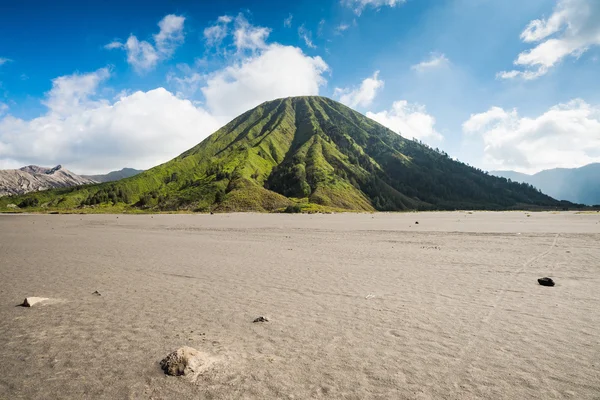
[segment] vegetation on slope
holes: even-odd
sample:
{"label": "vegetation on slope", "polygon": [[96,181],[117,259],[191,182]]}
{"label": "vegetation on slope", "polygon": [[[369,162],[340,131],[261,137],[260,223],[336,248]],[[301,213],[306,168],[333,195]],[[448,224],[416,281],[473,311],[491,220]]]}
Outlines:
{"label": "vegetation on slope", "polygon": [[503,209],[533,207],[562,207],[572,205],[566,202],[560,203],[530,186],[491,176],[482,171],[453,160],[445,153],[416,141],[408,140],[345,106],[330,99],[319,97],[294,97],[267,102],[241,115],[194,147],[172,160],[132,177],[115,182],[42,192],[0,199],[0,210],[12,204],[24,210],[78,210],[83,212],[160,211],[236,211],[363,210]]}

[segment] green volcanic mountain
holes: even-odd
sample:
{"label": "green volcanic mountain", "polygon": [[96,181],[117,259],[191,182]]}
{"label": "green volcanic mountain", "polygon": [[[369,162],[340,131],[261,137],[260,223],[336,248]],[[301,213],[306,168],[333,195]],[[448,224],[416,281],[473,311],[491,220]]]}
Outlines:
{"label": "green volcanic mountain", "polygon": [[444,153],[412,140],[408,140],[361,114],[335,101],[321,97],[294,97],[267,102],[239,116],[196,146],[170,161],[132,177],[115,182],[42,192],[28,195],[0,199],[0,208],[14,207],[51,210],[74,209],[103,211],[150,210],[240,211],[249,210],[257,211],[294,210],[366,210],[497,209],[532,207],[560,207],[561,203],[543,194],[528,184],[513,183],[453,160]]}

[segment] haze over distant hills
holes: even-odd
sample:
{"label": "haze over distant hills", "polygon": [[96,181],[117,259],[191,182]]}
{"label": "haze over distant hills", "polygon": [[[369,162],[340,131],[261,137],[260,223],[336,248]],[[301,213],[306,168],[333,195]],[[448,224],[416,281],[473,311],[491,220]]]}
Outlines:
{"label": "haze over distant hills", "polygon": [[124,168],[118,171],[113,171],[103,175],[81,175],[84,177],[95,181],[101,183],[115,181],[137,175],[144,171],[131,168]]}
{"label": "haze over distant hills", "polygon": [[[24,206],[43,207],[47,209],[67,209],[93,207],[108,211],[121,211],[131,208],[154,210],[239,211],[273,211],[291,207],[298,209],[347,210],[478,209],[498,209],[530,207],[560,207],[561,203],[525,184],[512,183],[451,159],[447,154],[432,149],[416,141],[406,139],[367,117],[331,99],[312,96],[280,99],[267,102],[239,116],[196,146],[170,161],[132,177],[109,183],[37,193],[11,200]],[[0,200],[0,207],[6,207],[7,200]]]}
{"label": "haze over distant hills", "polygon": [[490,174],[506,178],[516,182],[524,182],[530,184],[539,189],[543,192],[557,199],[570,201],[576,203],[591,205],[595,205],[600,204],[600,163],[594,163],[578,168],[569,169],[561,168],[547,170],[531,175],[510,171],[491,171]]}

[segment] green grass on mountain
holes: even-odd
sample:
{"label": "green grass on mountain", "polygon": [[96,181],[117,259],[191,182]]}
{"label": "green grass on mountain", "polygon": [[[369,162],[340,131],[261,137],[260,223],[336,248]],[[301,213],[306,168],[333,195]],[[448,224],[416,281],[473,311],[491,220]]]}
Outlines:
{"label": "green grass on mountain", "polygon": [[321,97],[294,97],[267,102],[241,115],[194,147],[169,162],[120,181],[33,193],[21,196],[0,198],[0,211],[140,212],[147,211],[279,211],[394,210],[550,208],[569,206],[543,194],[529,185],[510,182],[451,159],[447,154],[415,141],[406,139],[340,103]]}

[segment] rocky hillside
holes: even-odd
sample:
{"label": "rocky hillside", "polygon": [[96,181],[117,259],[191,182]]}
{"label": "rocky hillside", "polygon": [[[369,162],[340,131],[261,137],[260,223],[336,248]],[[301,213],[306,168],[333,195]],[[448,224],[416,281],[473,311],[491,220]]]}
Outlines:
{"label": "rocky hillside", "polygon": [[95,181],[75,174],[65,169],[60,165],[53,168],[47,168],[31,165],[15,170],[0,170],[0,196],[15,195],[56,188],[61,188],[96,183]]}
{"label": "rocky hillside", "polygon": [[[239,116],[196,146],[170,161],[129,178],[104,184],[38,193],[10,200],[15,204],[47,209],[92,209],[110,212],[138,209],[153,210],[233,211],[318,210],[401,210],[555,208],[573,205],[559,202],[526,184],[513,183],[456,161],[443,152],[412,140],[408,140],[361,114],[333,100],[321,97],[294,97],[267,102]],[[0,208],[6,205],[0,198]]]}

